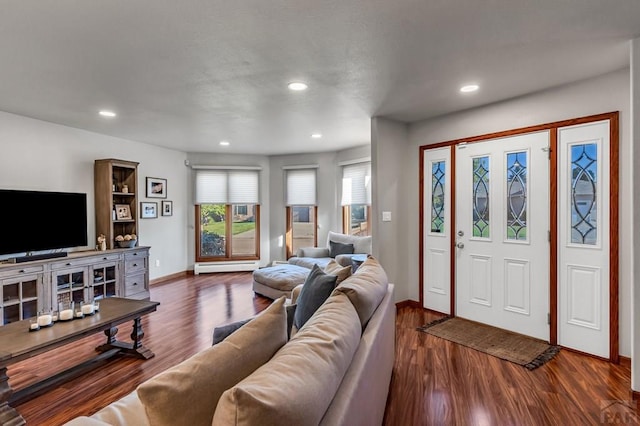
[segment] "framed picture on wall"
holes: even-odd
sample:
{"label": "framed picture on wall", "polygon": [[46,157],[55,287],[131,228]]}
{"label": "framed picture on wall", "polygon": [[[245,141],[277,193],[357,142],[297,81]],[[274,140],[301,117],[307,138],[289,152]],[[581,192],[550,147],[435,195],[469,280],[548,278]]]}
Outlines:
{"label": "framed picture on wall", "polygon": [[157,207],[158,209],[158,203],[156,202],[141,202],[140,216],[142,219],[153,218],[157,218],[158,216]]}
{"label": "framed picture on wall", "polygon": [[167,179],[151,177],[146,177],[146,198],[167,198]]}
{"label": "framed picture on wall", "polygon": [[172,216],[173,212],[173,205],[172,201],[163,201],[161,202],[162,216]]}

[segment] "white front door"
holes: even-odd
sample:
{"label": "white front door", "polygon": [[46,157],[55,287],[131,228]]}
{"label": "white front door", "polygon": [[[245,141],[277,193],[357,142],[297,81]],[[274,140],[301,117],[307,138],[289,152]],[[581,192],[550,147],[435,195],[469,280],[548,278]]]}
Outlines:
{"label": "white front door", "polygon": [[549,131],[544,131],[481,142],[457,145],[456,154],[456,227],[455,231],[456,283],[456,315],[461,317],[549,341],[549,159],[548,155]]}
{"label": "white front door", "polygon": [[423,263],[424,267],[423,280],[423,294],[424,308],[447,314],[451,314],[451,275],[450,271],[451,253],[451,179],[450,165],[451,147],[425,150],[423,159],[424,181],[424,220]]}
{"label": "white front door", "polygon": [[559,204],[558,261],[559,290],[558,299],[559,320],[558,339],[559,345],[607,358],[610,356],[610,303],[609,278],[610,270],[609,259],[610,253],[609,216],[610,189],[609,172],[610,150],[610,121],[603,121],[558,129]]}

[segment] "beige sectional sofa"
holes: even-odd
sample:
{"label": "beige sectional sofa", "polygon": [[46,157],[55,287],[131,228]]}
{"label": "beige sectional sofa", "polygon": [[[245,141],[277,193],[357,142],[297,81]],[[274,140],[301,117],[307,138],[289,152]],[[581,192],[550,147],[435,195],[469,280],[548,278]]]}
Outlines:
{"label": "beige sectional sofa", "polygon": [[[326,247],[306,247],[298,249],[295,256],[289,259],[287,263],[311,269],[315,263],[324,268],[333,257],[336,261],[343,266],[351,265],[351,257],[355,255],[363,255],[371,254],[372,250],[372,236],[355,236],[329,231],[327,238],[327,242]],[[336,256],[331,256],[331,243],[345,244],[354,246],[352,254],[339,254]]]}
{"label": "beige sectional sofa", "polygon": [[140,385],[137,390],[88,417],[78,417],[66,425],[239,425],[382,425],[395,354],[395,308],[392,285],[376,259],[369,257],[353,275],[341,282],[307,322],[287,341],[285,297],[281,297],[265,310],[221,342],[203,351]]}

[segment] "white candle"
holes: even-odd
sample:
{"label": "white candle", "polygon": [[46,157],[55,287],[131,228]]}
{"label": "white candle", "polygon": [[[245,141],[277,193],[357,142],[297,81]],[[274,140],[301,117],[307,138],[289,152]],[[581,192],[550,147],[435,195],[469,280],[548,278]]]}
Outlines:
{"label": "white candle", "polygon": [[73,317],[73,311],[70,309],[66,309],[68,310],[64,310],[60,311],[59,318],[59,319],[64,321],[67,320],[71,320]]}
{"label": "white candle", "polygon": [[85,304],[87,305],[82,305],[81,309],[83,314],[85,315],[89,315],[93,313],[94,311],[94,305],[92,304]]}
{"label": "white candle", "polygon": [[79,310],[75,312],[75,317],[78,318],[83,318],[84,315],[83,314],[82,310]]}
{"label": "white candle", "polygon": [[30,329],[32,330],[36,330],[40,328],[39,327],[38,323],[31,323],[30,325]]}
{"label": "white candle", "polygon": [[58,317],[57,313],[54,313],[52,316],[52,321],[54,322],[58,321]]}
{"label": "white candle", "polygon": [[41,327],[50,325],[52,321],[52,315],[46,314],[38,317],[37,322],[40,327],[41,325]]}

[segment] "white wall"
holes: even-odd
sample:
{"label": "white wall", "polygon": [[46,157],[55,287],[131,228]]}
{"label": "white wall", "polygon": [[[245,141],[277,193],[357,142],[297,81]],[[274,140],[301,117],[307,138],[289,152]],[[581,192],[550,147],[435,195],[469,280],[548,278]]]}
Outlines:
{"label": "white wall", "polygon": [[260,246],[260,266],[266,266],[270,260],[270,229],[268,225],[271,217],[270,190],[269,184],[270,178],[269,158],[267,156],[253,155],[219,154],[201,153],[188,153],[189,167],[183,166],[187,170],[189,176],[186,191],[189,201],[186,232],[188,241],[187,245],[189,265],[188,269],[192,269],[195,262],[195,225],[194,188],[195,170],[190,169],[195,165],[260,167]]}
{"label": "white wall", "polygon": [[339,202],[338,195],[338,183],[336,179],[337,155],[334,151],[326,153],[270,156],[270,175],[271,217],[268,223],[271,231],[271,260],[286,260],[285,235],[286,231],[285,198],[285,183],[286,175],[283,167],[288,166],[311,165],[317,165],[317,180],[316,184],[318,213],[318,246],[325,246],[328,230],[336,230],[341,227],[337,207]]}
{"label": "white wall", "polygon": [[[412,212],[409,207],[411,197],[417,197],[417,192],[407,188],[407,184],[418,179],[417,171],[411,175],[410,155],[412,151],[408,150],[408,126],[404,123],[382,118],[373,118],[371,134],[372,172],[372,219],[373,253],[381,263],[387,273],[390,282],[396,284],[394,297],[396,301],[411,299],[418,300],[412,290],[417,288],[417,282],[409,277],[409,273],[417,267],[418,249],[409,235],[417,235],[417,211]],[[382,212],[391,212],[391,221],[382,223]]]}
{"label": "white wall", "polygon": [[[187,199],[185,191],[187,175],[184,165],[186,154],[145,144],[98,134],[12,114],[0,112],[0,144],[2,151],[0,158],[0,187],[7,189],[22,189],[87,193],[88,234],[89,248],[95,247],[97,237],[95,231],[93,170],[94,160],[102,158],[115,158],[139,162],[138,175],[138,188],[145,189],[145,176],[167,178],[167,200],[173,201],[173,216],[154,219],[140,219],[139,226],[140,245],[150,246],[150,279],[184,271],[187,257],[186,211]],[[138,201],[146,201],[144,190],[138,194]],[[57,225],[45,221],[41,224],[46,233],[46,227]],[[160,260],[160,267],[155,266],[155,259]],[[156,198],[147,201],[161,201]]]}
{"label": "white wall", "polygon": [[[379,230],[374,225],[374,244],[380,255],[382,263],[396,285],[396,300],[408,299],[417,301],[419,297],[418,255],[419,241],[419,207],[418,202],[419,146],[424,145],[578,117],[614,111],[620,111],[620,319],[620,353],[628,357],[631,352],[631,289],[633,261],[632,256],[632,194],[632,164],[630,130],[630,99],[629,70],[625,69],[607,75],[516,99],[413,124],[408,127],[408,138],[403,137],[403,124],[374,118],[372,128],[372,151],[375,158],[374,171],[374,214]],[[400,219],[389,223],[380,223],[380,210],[392,209],[394,214],[400,209]],[[407,229],[402,228],[403,223],[407,223]]]}

